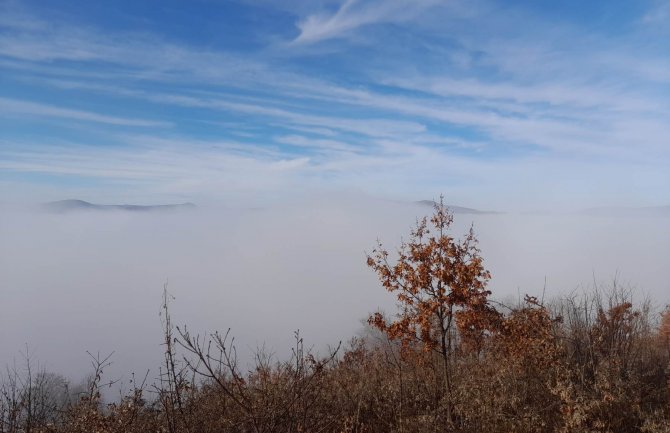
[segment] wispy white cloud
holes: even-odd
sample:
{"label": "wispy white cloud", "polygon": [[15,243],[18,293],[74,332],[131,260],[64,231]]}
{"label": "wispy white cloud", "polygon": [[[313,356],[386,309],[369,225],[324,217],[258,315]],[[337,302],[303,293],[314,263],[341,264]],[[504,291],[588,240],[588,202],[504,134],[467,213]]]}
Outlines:
{"label": "wispy white cloud", "polygon": [[169,122],[127,118],[112,116],[86,111],[78,110],[21,100],[12,99],[0,97],[0,116],[3,117],[29,116],[58,118],[79,121],[100,123],[119,126],[142,127],[161,127],[170,126]]}
{"label": "wispy white cloud", "polygon": [[[50,69],[49,62],[73,62],[98,66],[96,71],[78,67],[65,67],[61,64],[54,66],[52,70],[65,75],[115,78],[128,78],[146,80],[172,80],[186,76],[216,81],[234,77],[238,83],[251,79],[258,73],[264,73],[265,65],[245,56],[226,53],[174,43],[168,43],[158,35],[142,32],[100,33],[98,29],[72,22],[47,23],[38,19],[31,19],[29,15],[20,14],[17,22],[10,18],[18,14],[9,12],[10,17],[0,21],[0,41],[0,57],[32,63],[26,64],[14,63],[13,67],[28,68],[44,72]],[[117,66],[114,70],[106,70],[105,66]],[[43,66],[36,68],[35,62],[43,62]]]}
{"label": "wispy white cloud", "polygon": [[421,0],[417,1],[399,0],[366,1],[362,0],[345,0],[334,13],[317,13],[309,15],[297,23],[300,33],[293,42],[297,44],[310,44],[329,39],[342,37],[357,29],[368,25],[384,23],[400,22],[412,19],[418,14],[440,2]]}
{"label": "wispy white cloud", "polygon": [[[653,100],[633,97],[625,98],[615,91],[600,92],[596,89],[586,89],[581,93],[577,90],[568,94],[569,87],[542,86],[526,89],[508,84],[484,84],[471,81],[435,81],[426,76],[411,80],[395,81],[397,86],[428,92],[438,97],[466,97],[471,99],[462,101],[458,110],[438,99],[425,100],[324,86],[319,89],[317,97],[370,108],[378,111],[454,125],[460,125],[478,129],[496,138],[499,146],[531,145],[556,151],[589,155],[608,154],[613,157],[622,149],[630,149],[623,136],[614,134],[631,122],[625,118],[654,109]],[[283,121],[281,127],[299,130],[307,127],[309,132],[331,135],[333,130],[354,133],[375,138],[390,137],[416,141],[429,134],[425,126],[418,122],[395,121],[376,118],[364,120],[337,116],[316,116],[303,113],[304,109],[273,107],[273,99],[255,101],[251,103],[213,97],[139,92],[125,92],[125,96],[133,96],[159,103],[190,107],[198,107],[234,113],[245,113]],[[653,140],[652,144],[662,139],[662,135],[647,134],[647,139]],[[482,144],[476,142],[468,146],[460,139],[460,146],[481,148]],[[657,126],[646,131],[663,129],[661,118],[650,123],[660,122]],[[618,122],[618,128],[606,131],[605,125]],[[500,106],[500,100],[509,100],[514,106]],[[611,110],[620,111],[607,117],[605,113]],[[433,143],[445,142],[432,138]],[[547,104],[536,108],[534,104]],[[446,138],[453,143],[456,138]],[[592,108],[601,108],[594,113]],[[427,136],[423,141],[431,142]],[[656,158],[657,154],[647,155]]]}
{"label": "wispy white cloud", "polygon": [[[127,139],[143,143],[142,147],[113,148],[79,143],[57,144],[28,142],[6,141],[0,146],[0,170],[84,179],[105,185],[133,185],[124,195],[137,200],[151,200],[151,196],[209,198],[215,194],[221,197],[241,197],[276,193],[296,184],[294,177],[309,165],[309,158],[302,156],[290,157],[257,152],[252,148],[240,148],[233,143],[217,142],[190,142],[187,138],[149,141],[141,136]],[[5,191],[5,197],[16,197],[15,191]],[[72,186],[73,191],[82,189],[78,183]],[[61,194],[65,194],[68,188],[61,190]],[[59,199],[55,196],[48,199]]]}
{"label": "wispy white cloud", "polygon": [[313,138],[297,135],[289,135],[276,138],[276,142],[294,146],[311,149],[316,149],[320,151],[324,151],[329,153],[336,152],[351,152],[356,153],[361,152],[361,148],[342,141],[334,140],[331,139]]}
{"label": "wispy white cloud", "polygon": [[351,132],[372,137],[381,137],[400,136],[423,133],[426,129],[425,125],[416,121],[396,120],[381,118],[360,118],[340,116],[323,116],[307,114],[298,110],[291,110],[272,106],[268,103],[252,103],[232,101],[219,98],[205,98],[196,96],[184,95],[156,94],[142,95],[147,99],[162,103],[169,103],[183,106],[200,107],[255,115],[284,120],[296,125]]}

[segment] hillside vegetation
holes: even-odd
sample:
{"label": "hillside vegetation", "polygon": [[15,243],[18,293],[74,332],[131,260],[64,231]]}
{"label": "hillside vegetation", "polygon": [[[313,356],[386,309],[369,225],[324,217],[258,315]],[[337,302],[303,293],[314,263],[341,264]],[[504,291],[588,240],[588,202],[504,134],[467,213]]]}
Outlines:
{"label": "hillside vegetation", "polygon": [[119,401],[105,405],[100,394],[107,359],[93,356],[94,371],[85,388],[70,390],[66,380],[57,375],[26,369],[8,370],[0,387],[0,433],[225,432],[380,432],[486,432],[490,433],[559,432],[670,432],[670,310],[654,311],[648,303],[634,303],[630,291],[617,286],[549,301],[530,295],[514,306],[492,301],[487,285],[489,278],[473,230],[457,240],[449,232],[453,217],[442,203],[436,203],[433,217],[421,220],[398,250],[390,252],[380,243],[368,257],[367,264],[378,276],[382,287],[397,298],[399,310],[386,314],[379,312],[369,317],[369,332],[335,348],[328,353],[310,353],[297,332],[291,358],[279,360],[261,351],[256,354],[252,368],[242,367],[229,332],[195,336],[187,327],[175,326],[171,320],[166,292],[162,316],[165,359],[155,383],[138,377],[133,390]]}

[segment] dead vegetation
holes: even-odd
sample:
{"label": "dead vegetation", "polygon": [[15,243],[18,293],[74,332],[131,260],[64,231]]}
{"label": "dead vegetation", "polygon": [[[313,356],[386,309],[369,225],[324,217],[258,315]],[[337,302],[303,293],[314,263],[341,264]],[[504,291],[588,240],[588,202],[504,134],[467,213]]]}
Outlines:
{"label": "dead vegetation", "polygon": [[514,307],[492,302],[486,285],[490,277],[483,264],[472,230],[460,241],[450,236],[451,214],[439,203],[431,220],[421,220],[406,242],[393,255],[380,244],[367,259],[385,289],[397,296],[399,308],[395,315],[372,314],[369,333],[322,355],[310,353],[297,332],[291,358],[283,361],[259,351],[251,368],[242,369],[230,332],[196,335],[171,323],[166,292],[162,312],[165,360],[155,382],[140,381],[126,396],[113,404],[102,404],[99,389],[108,358],[93,357],[94,374],[87,385],[73,391],[63,377],[36,370],[27,356],[25,366],[8,370],[0,388],[0,433],[243,432],[263,433],[300,432],[486,432],[490,433],[559,432],[591,433],[670,432],[670,309],[656,314],[648,302],[634,303],[632,291],[615,286],[546,303],[530,295]]}

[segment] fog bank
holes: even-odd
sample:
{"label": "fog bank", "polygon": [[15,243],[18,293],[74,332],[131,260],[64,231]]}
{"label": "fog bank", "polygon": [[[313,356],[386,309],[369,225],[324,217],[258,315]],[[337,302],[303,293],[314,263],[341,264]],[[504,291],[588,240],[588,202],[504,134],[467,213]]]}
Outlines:
{"label": "fog bank", "polygon": [[[360,320],[379,307],[390,312],[395,304],[365,265],[365,251],[371,251],[379,237],[389,249],[399,244],[401,236],[407,236],[417,216],[430,213],[429,206],[358,199],[304,201],[265,209],[217,209],[201,207],[193,211],[169,213],[91,212],[52,214],[30,210],[6,209],[0,214],[0,364],[18,360],[26,346],[46,368],[77,379],[89,372],[86,351],[115,352],[110,376],[119,377],[152,369],[151,377],[155,377],[161,357],[161,327],[158,315],[164,282],[176,299],[171,306],[175,324],[187,323],[194,332],[231,329],[242,350],[264,344],[281,355],[288,353],[293,331],[299,328],[306,341],[319,349],[352,336],[360,329]],[[670,261],[670,219],[662,217],[620,217],[605,215],[525,215],[511,214],[455,215],[454,232],[461,233],[474,223],[486,265],[493,275],[490,288],[499,299],[526,293],[541,294],[546,281],[546,296],[554,296],[599,282],[607,282],[618,274],[620,282],[638,287],[640,299],[646,293],[660,305],[670,301],[670,283],[665,275]]]}

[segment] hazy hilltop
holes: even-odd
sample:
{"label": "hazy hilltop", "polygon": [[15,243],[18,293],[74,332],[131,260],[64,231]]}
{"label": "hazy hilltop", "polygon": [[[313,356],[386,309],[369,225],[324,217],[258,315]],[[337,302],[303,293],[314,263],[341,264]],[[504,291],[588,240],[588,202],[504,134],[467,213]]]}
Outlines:
{"label": "hazy hilltop", "polygon": [[[499,214],[502,212],[484,210],[480,210],[472,208],[453,205],[446,204],[446,206],[452,213],[457,214]],[[417,204],[426,206],[433,207],[437,204],[434,200],[421,200],[416,202]]]}
{"label": "hazy hilltop", "polygon": [[104,205],[91,203],[86,201],[75,199],[70,199],[51,202],[47,203],[42,206],[43,209],[50,212],[60,213],[84,211],[110,211],[114,210],[119,211],[143,212],[186,210],[195,209],[196,205],[192,203],[153,205],[140,205],[118,204]]}
{"label": "hazy hilltop", "polygon": [[[661,205],[659,206],[631,207],[632,206],[609,206],[593,207],[580,210],[577,214],[588,216],[617,217],[670,217],[670,205]],[[489,214],[503,214],[503,212],[487,210],[483,210],[447,204],[447,206],[453,214],[459,214],[482,215]],[[434,200],[422,200],[414,202],[417,204],[433,208],[436,203]],[[556,212],[527,212],[524,214],[534,214],[538,215],[542,214],[549,215]]]}

